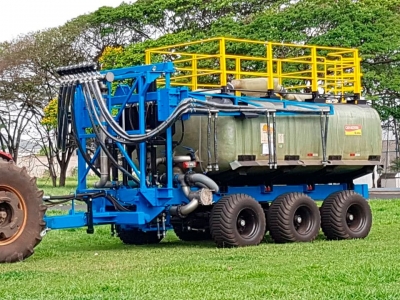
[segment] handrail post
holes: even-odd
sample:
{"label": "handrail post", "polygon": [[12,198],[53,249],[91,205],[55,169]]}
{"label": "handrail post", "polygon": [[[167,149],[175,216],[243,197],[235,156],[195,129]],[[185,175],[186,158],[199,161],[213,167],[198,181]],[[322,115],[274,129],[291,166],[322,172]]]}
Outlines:
{"label": "handrail post", "polygon": [[226,63],[226,51],[225,42],[225,38],[221,38],[219,47],[220,49],[220,57],[221,79],[221,86],[226,87],[227,85]]}
{"label": "handrail post", "polygon": [[[235,64],[235,72],[236,78],[234,79],[240,79],[241,77],[241,59],[237,57],[236,56],[235,62],[236,66]],[[235,96],[240,96],[241,94],[241,92],[237,91],[235,91]]]}
{"label": "handrail post", "polygon": [[318,92],[318,83],[317,64],[317,50],[315,46],[314,45],[311,49],[312,69],[312,90],[313,98],[315,98],[317,96]]}
{"label": "handrail post", "polygon": [[271,97],[274,89],[273,76],[273,54],[272,43],[268,42],[267,43],[266,47],[267,49],[267,66],[268,80],[267,85],[269,96],[270,97]]}
{"label": "handrail post", "polygon": [[354,92],[356,104],[359,99],[360,101],[361,91],[361,71],[360,69],[361,59],[359,56],[359,54],[358,49],[355,49],[354,52]]}
{"label": "handrail post", "polygon": [[345,92],[345,80],[343,74],[344,76],[344,71],[343,60],[341,56],[340,61],[340,72],[341,84],[341,88],[340,92],[341,92],[343,98],[342,98],[344,103],[346,103]]}
{"label": "handrail post", "polygon": [[192,89],[193,91],[198,89],[197,65],[197,56],[195,53],[192,58]]}
{"label": "handrail post", "polygon": [[147,64],[147,65],[151,63],[151,59],[150,52],[151,51],[147,50],[145,52],[145,64]]}

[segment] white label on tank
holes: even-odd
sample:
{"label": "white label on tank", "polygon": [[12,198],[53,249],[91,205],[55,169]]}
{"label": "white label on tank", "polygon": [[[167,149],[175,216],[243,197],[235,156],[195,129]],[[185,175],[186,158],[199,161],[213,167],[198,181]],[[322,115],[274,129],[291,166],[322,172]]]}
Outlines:
{"label": "white label on tank", "polygon": [[[266,123],[261,123],[260,125],[260,129],[262,149],[262,155],[268,155],[273,154],[274,142],[274,135],[273,126],[268,126],[268,124]],[[269,140],[268,138],[269,135]]]}
{"label": "white label on tank", "polygon": [[270,136],[271,144],[273,143],[273,126],[268,126],[268,124],[266,123],[261,123],[260,125],[261,139],[261,143],[264,144],[268,144],[268,128],[270,132]]}
{"label": "white label on tank", "polygon": [[[262,144],[262,154],[265,155],[269,155],[270,153],[269,154],[269,149],[268,144]],[[273,149],[271,146],[271,151],[273,154]]]}
{"label": "white label on tank", "polygon": [[283,144],[284,142],[284,134],[280,133],[278,135],[278,142],[279,144]]}

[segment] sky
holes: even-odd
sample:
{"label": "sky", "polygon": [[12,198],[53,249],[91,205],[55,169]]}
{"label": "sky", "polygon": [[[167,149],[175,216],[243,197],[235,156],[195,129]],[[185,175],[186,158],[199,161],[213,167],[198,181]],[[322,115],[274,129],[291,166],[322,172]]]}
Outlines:
{"label": "sky", "polygon": [[[0,42],[13,39],[21,34],[25,34],[30,32],[58,26],[63,24],[69,20],[83,14],[92,12],[103,6],[108,6],[115,7],[121,4],[123,0],[39,0],[2,0],[0,7]],[[124,1],[127,3],[134,1]]]}

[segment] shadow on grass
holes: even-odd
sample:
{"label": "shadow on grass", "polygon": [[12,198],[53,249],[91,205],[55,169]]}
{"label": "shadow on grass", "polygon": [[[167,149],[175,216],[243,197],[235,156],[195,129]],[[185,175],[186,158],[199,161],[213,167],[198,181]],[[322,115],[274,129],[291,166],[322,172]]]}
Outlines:
{"label": "shadow on grass", "polygon": [[178,240],[174,241],[163,241],[158,244],[132,245],[126,244],[116,242],[116,243],[101,244],[100,240],[98,244],[94,242],[90,244],[82,245],[74,245],[72,244],[63,246],[63,251],[71,252],[80,251],[93,251],[122,250],[122,251],[130,249],[142,250],[151,249],[162,249],[185,248],[216,248],[216,244],[212,241],[206,241],[188,242]]}
{"label": "shadow on grass", "polygon": [[[174,249],[175,248],[185,249],[192,248],[214,249],[218,247],[213,240],[201,241],[193,241],[169,240],[164,240],[157,244],[131,245],[127,244],[123,244],[122,241],[119,241],[118,237],[112,237],[112,241],[108,240],[106,245],[101,239],[91,242],[90,244],[82,245],[73,244],[63,245],[63,251],[71,252],[80,251],[106,251],[111,250],[116,251],[120,250],[124,251],[129,249],[142,250]],[[262,241],[261,244],[276,244],[268,234],[267,234]],[[327,239],[321,232],[314,241],[324,241]]]}
{"label": "shadow on grass", "polygon": [[[272,244],[276,244],[268,233],[267,234],[264,238],[263,241],[265,243]],[[316,241],[325,241],[326,239],[325,235],[321,232],[322,233],[319,233],[315,240]],[[283,242],[282,244],[284,244]]]}

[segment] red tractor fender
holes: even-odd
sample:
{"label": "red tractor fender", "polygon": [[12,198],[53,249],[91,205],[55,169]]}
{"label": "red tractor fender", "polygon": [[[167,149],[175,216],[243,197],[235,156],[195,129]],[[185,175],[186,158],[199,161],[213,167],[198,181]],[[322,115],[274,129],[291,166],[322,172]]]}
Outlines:
{"label": "red tractor fender", "polygon": [[13,160],[12,156],[10,154],[0,151],[0,157],[1,159],[5,159],[5,160],[9,161]]}

